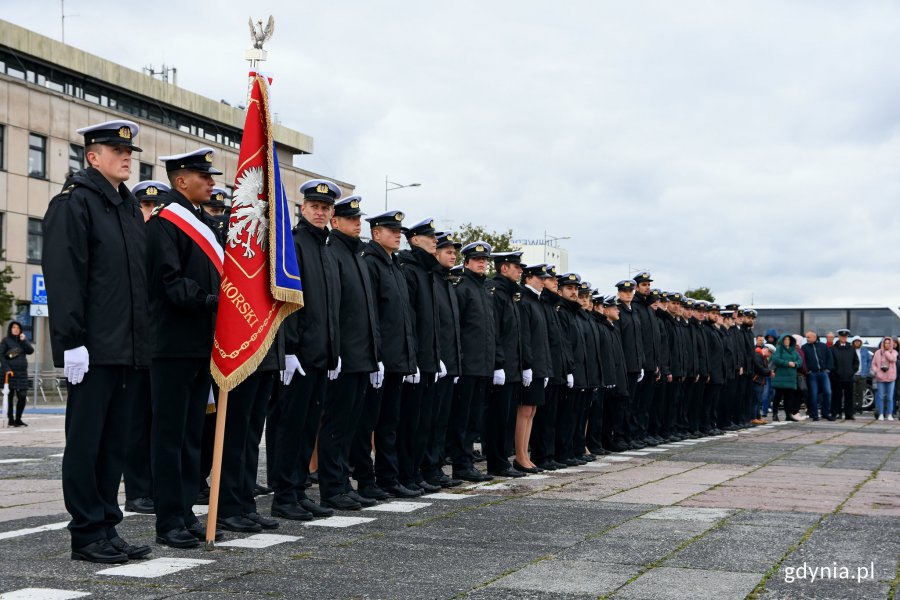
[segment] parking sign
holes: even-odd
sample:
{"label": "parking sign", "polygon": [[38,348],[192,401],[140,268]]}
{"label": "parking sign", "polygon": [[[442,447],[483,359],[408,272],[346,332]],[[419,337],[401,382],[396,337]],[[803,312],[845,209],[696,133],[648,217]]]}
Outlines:
{"label": "parking sign", "polygon": [[32,304],[47,305],[47,297],[44,278],[43,274],[34,274],[32,281]]}

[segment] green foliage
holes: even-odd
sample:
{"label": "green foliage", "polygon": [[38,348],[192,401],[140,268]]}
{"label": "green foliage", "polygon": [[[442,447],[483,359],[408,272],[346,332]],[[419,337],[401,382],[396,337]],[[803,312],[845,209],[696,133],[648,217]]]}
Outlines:
{"label": "green foliage", "polygon": [[[512,251],[511,242],[513,232],[510,228],[504,232],[489,231],[485,227],[469,223],[465,223],[460,226],[459,231],[454,232],[454,238],[461,243],[463,247],[470,243],[477,241],[484,241],[491,245],[493,252],[503,252]],[[488,265],[487,277],[493,276],[494,270],[492,261]],[[461,255],[459,260],[462,261]]]}
{"label": "green foliage", "polygon": [[[15,279],[17,279],[11,266],[7,264],[3,270],[0,270],[0,322],[7,323],[13,318],[13,304],[15,299],[13,293],[8,289],[8,285]],[[0,248],[0,261],[5,261],[5,251]]]}
{"label": "green foliage", "polygon": [[685,296],[698,300],[704,300],[710,302],[715,302],[715,297],[711,291],[708,287],[700,287],[690,290],[686,290],[684,293]]}

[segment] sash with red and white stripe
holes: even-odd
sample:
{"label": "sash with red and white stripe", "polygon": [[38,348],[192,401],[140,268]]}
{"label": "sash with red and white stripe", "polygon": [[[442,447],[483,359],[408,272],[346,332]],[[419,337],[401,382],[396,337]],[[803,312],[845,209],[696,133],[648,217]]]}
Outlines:
{"label": "sash with red and white stripe", "polygon": [[204,223],[191,211],[174,202],[166,206],[157,215],[171,222],[196,243],[213,264],[221,276],[223,272],[224,253],[211,228]]}

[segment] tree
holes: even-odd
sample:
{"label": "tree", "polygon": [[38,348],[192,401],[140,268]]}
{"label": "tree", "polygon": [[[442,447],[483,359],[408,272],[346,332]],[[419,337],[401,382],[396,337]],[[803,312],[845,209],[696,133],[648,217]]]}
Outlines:
{"label": "tree", "polygon": [[[503,232],[488,231],[485,227],[475,225],[471,223],[464,223],[454,235],[455,240],[461,243],[463,247],[470,243],[477,241],[483,241],[489,243],[493,252],[503,252],[512,251],[511,240],[514,232],[510,229]],[[492,262],[489,262],[487,274],[489,277],[493,275],[494,271]]]}
{"label": "tree", "polygon": [[699,287],[692,290],[687,290],[684,292],[684,296],[698,300],[704,300],[710,302],[715,302],[715,297],[711,291],[708,287]]}
{"label": "tree", "polygon": [[[11,266],[7,264],[4,269],[0,270],[0,323],[8,323],[13,317],[13,305],[15,298],[13,293],[8,289],[8,285],[15,279],[17,279]],[[5,261],[5,250],[0,249],[0,261]]]}

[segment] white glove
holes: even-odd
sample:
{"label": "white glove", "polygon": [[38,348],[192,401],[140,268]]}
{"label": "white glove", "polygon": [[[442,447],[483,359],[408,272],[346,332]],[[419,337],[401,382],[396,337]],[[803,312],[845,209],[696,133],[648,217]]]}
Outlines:
{"label": "white glove", "polygon": [[496,369],[493,374],[493,385],[501,385],[501,386],[505,384],[505,371],[502,369]]}
{"label": "white glove", "polygon": [[435,381],[444,377],[447,375],[447,370],[445,365],[443,361],[439,361],[440,370],[437,374],[436,380]]}
{"label": "white glove", "polygon": [[289,385],[296,371],[302,376],[306,375],[296,355],[285,355],[285,370],[281,371],[281,378],[283,385]]}
{"label": "white glove", "polygon": [[544,388],[546,388],[548,384],[549,380],[549,378],[544,378],[543,383],[544,381]]}
{"label": "white glove", "polygon": [[416,372],[417,373],[404,377],[404,382],[412,384],[417,384],[420,382],[421,376],[418,366]]}
{"label": "white glove", "polygon": [[327,374],[329,380],[336,380],[339,375],[341,371],[341,366],[342,362],[339,356],[336,368],[333,370],[329,370]]}
{"label": "white glove", "polygon": [[457,377],[454,377],[453,383],[456,384],[458,383],[459,377],[460,376],[455,376]]}
{"label": "white glove", "polygon": [[644,369],[641,369],[639,376],[637,380],[638,383],[641,382],[644,377]]}
{"label": "white glove", "polygon": [[384,366],[382,362],[378,362],[378,371],[370,373],[370,383],[374,389],[378,389],[382,387],[384,378]]}
{"label": "white glove", "polygon": [[66,378],[71,384],[76,385],[82,381],[84,376],[89,370],[89,354],[86,346],[81,346],[73,349],[64,351],[64,374]]}
{"label": "white glove", "polygon": [[573,388],[574,386],[574,378],[573,374],[568,374],[566,377],[566,384],[568,388]]}
{"label": "white glove", "polygon": [[528,387],[532,383],[533,377],[533,372],[530,368],[522,371],[522,382],[524,387]]}

